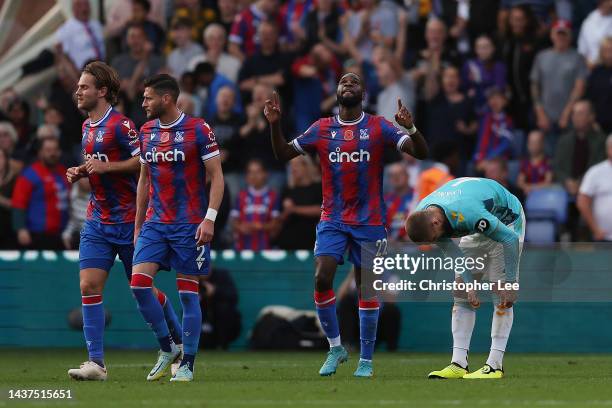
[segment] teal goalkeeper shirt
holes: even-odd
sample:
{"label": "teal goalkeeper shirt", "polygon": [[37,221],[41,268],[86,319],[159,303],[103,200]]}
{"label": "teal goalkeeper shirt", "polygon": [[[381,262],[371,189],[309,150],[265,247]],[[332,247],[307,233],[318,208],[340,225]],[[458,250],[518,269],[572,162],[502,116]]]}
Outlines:
{"label": "teal goalkeeper shirt", "polygon": [[[440,239],[438,243],[445,252],[452,256],[462,256],[462,251],[450,238],[480,233],[503,245],[504,253],[506,277],[506,282],[514,282],[517,275],[519,259],[520,231],[524,228],[522,216],[523,210],[519,200],[500,184],[490,179],[465,177],[449,181],[426,197],[419,204],[415,210],[422,210],[435,205],[443,210],[449,222],[451,230],[448,234]],[[508,227],[516,221],[515,228]]]}

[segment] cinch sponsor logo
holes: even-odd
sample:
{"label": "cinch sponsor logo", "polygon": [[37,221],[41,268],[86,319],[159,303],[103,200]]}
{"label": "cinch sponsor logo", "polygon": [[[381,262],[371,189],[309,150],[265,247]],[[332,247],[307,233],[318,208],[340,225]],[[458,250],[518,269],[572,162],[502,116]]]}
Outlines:
{"label": "cinch sponsor logo", "polygon": [[87,160],[91,159],[96,159],[104,162],[108,162],[109,160],[107,155],[99,152],[97,152],[93,154],[84,154],[84,158],[86,162]]}
{"label": "cinch sponsor logo", "polygon": [[165,152],[157,151],[156,147],[153,147],[150,152],[145,152],[145,161],[154,163],[161,162],[172,162],[185,161],[185,156],[184,152],[176,148],[173,150]]}
{"label": "cinch sponsor logo", "polygon": [[351,152],[342,152],[339,146],[336,150],[329,153],[329,158],[330,162],[334,163],[338,163],[349,162],[356,163],[365,161],[368,162],[370,161],[370,154],[368,151],[361,149],[359,151]]}

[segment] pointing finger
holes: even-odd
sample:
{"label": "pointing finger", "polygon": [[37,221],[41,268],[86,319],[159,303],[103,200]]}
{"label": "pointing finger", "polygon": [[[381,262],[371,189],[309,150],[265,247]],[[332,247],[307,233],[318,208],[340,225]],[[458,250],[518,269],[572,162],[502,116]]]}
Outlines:
{"label": "pointing finger", "polygon": [[398,98],[398,109],[401,109],[403,106],[400,98]]}
{"label": "pointing finger", "polygon": [[278,105],[279,103],[279,97],[277,92],[275,90],[273,93],[273,98],[275,105]]}

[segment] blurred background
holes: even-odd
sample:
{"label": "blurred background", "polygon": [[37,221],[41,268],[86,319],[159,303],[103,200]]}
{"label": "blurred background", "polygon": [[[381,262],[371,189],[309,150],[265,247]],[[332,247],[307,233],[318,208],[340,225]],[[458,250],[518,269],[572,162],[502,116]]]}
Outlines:
{"label": "blurred background", "polygon": [[[202,285],[206,347],[319,347],[321,337],[312,314],[312,251],[321,200],[320,171],[315,157],[301,156],[285,166],[274,160],[262,104],[276,89],[280,95],[284,114],[283,129],[288,140],[296,137],[320,117],[337,113],[335,94],[337,81],[344,72],[358,72],[366,84],[365,110],[393,121],[399,97],[411,110],[430,147],[430,159],[421,162],[393,151],[387,153],[384,186],[390,240],[406,241],[402,222],[418,201],[452,177],[483,176],[497,180],[522,200],[528,218],[527,241],[538,250],[555,243],[612,241],[612,73],[612,0],[220,0],[0,0],[0,250],[0,310],[0,345],[81,346],[80,316],[70,313],[79,307],[77,252],[89,194],[88,180],[70,186],[64,178],[65,168],[81,162],[81,125],[86,116],[76,108],[74,93],[81,68],[89,61],[103,59],[117,70],[123,83],[118,108],[140,126],[146,120],[141,106],[144,78],[163,71],[176,77],[182,87],[178,105],[187,113],[204,118],[213,128],[221,149],[226,188],[213,245],[216,269]],[[524,313],[533,317],[517,319],[511,343],[523,351],[592,350],[578,340],[591,330],[599,351],[611,350],[612,333],[599,330],[593,318],[612,311],[608,303],[578,304],[560,314],[560,305],[525,305]],[[379,337],[389,349],[444,350],[449,345],[448,304],[394,304],[390,298]],[[150,347],[152,339],[140,319],[120,273],[111,273],[107,294],[110,320],[107,342],[113,347]],[[354,332],[355,299],[349,267],[341,267],[336,282],[345,304],[342,334]],[[576,330],[574,343],[533,341],[538,335],[556,328]],[[278,338],[275,331],[294,334],[291,344],[273,344]],[[263,196],[263,206],[250,206],[251,196]],[[608,264],[606,251],[594,251],[604,265]],[[476,330],[488,330],[489,321],[480,319]],[[57,177],[39,177],[41,166]],[[16,214],[27,221],[19,226],[13,224]],[[173,283],[160,275],[162,288]],[[276,304],[287,308],[261,309]]]}

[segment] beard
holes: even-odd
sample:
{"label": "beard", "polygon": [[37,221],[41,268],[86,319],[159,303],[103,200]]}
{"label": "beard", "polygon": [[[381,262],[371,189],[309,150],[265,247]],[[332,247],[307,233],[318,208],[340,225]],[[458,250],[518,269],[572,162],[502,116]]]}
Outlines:
{"label": "beard", "polygon": [[78,109],[80,109],[86,112],[90,112],[95,109],[97,105],[97,101],[96,99],[90,100],[83,99],[81,103],[81,107]]}
{"label": "beard", "polygon": [[161,115],[161,110],[162,109],[149,107],[149,112],[146,113],[146,116],[148,120],[158,119]]}
{"label": "beard", "polygon": [[349,108],[352,108],[357,106],[362,103],[362,96],[360,95],[354,95],[345,97],[341,95],[337,95],[337,100],[339,105]]}

